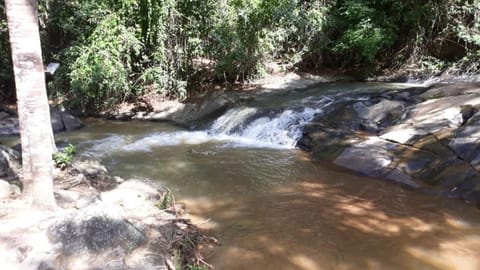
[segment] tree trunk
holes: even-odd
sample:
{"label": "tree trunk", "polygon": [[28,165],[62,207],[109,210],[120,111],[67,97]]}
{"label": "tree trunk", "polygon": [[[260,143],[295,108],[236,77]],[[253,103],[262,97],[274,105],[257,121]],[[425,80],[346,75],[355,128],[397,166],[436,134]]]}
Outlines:
{"label": "tree trunk", "polygon": [[15,79],[22,150],[23,184],[23,193],[25,198],[33,203],[33,207],[41,209],[51,209],[55,207],[52,176],[53,163],[52,158],[53,149],[52,142],[53,134],[51,124],[49,107],[46,89],[44,69],[42,59],[36,0],[5,0],[7,17]]}

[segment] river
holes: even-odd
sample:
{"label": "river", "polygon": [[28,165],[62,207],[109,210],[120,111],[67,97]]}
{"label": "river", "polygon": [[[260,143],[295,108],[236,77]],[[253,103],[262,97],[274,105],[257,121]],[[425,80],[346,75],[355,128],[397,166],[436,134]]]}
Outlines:
{"label": "river", "polygon": [[[231,109],[203,130],[188,131],[167,123],[88,120],[86,129],[58,135],[56,139],[76,143],[80,155],[100,159],[114,175],[130,178],[155,180],[172,190],[178,203],[184,204],[187,216],[208,234],[215,236],[223,244],[219,247],[203,247],[206,260],[218,269],[237,270],[244,269],[253,270],[392,269],[449,269],[480,270],[480,211],[461,202],[423,194],[402,188],[382,180],[363,177],[333,165],[313,160],[307,154],[295,148],[295,144],[301,133],[301,126],[334,100],[335,92],[330,93],[328,89],[285,92],[277,95],[261,97],[252,105]],[[373,89],[379,86],[368,85]]]}

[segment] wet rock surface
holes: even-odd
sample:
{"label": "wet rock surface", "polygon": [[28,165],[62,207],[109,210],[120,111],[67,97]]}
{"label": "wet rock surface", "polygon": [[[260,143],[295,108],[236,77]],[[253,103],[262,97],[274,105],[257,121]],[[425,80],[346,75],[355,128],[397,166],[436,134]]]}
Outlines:
{"label": "wet rock surface", "polygon": [[159,106],[150,110],[128,110],[124,112],[115,112],[107,116],[109,119],[124,120],[134,119],[138,120],[161,121],[166,121],[175,123],[175,124],[189,128],[197,128],[203,124],[219,116],[229,109],[241,103],[251,99],[250,95],[245,93],[230,91],[220,91],[212,93],[203,99],[203,101],[194,103],[183,103],[176,101],[172,101],[164,102]]}
{"label": "wet rock surface", "polygon": [[335,103],[304,128],[304,133],[297,146],[312,153],[313,157],[329,160],[339,165],[365,175],[391,180],[411,188],[421,189],[474,203],[480,203],[480,85],[477,81],[468,83],[440,84],[422,88],[417,87],[404,90],[387,90],[374,93],[358,93],[349,97],[348,101],[339,101]]}

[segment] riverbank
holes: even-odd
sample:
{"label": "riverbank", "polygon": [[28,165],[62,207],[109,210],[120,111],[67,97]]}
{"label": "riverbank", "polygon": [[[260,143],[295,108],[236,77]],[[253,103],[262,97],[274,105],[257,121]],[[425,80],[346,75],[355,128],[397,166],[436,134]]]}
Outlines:
{"label": "riverbank", "polygon": [[[316,117],[304,125],[297,147],[311,153],[312,157],[328,161],[362,174],[381,179],[386,179],[412,189],[419,189],[425,192],[463,200],[476,205],[480,202],[480,189],[478,153],[479,144],[475,137],[478,132],[479,107],[478,98],[480,94],[478,78],[474,76],[469,78],[446,77],[432,79],[425,83],[406,84],[397,89],[382,88],[382,83],[366,85],[365,89],[351,93],[347,90],[340,95],[332,96],[331,104],[324,108],[310,108],[320,112]],[[262,79],[233,91],[214,89],[194,102],[166,101],[153,96],[148,99],[149,104],[124,104],[113,111],[106,112],[103,116],[109,119],[130,120],[168,121],[190,130],[204,130],[230,109],[252,104],[260,95],[269,94],[289,95],[324,85],[341,84],[353,78],[333,73],[321,75],[286,73],[277,71]],[[277,110],[272,109],[257,114],[268,115]],[[252,114],[251,121],[256,118]]]}
{"label": "riverbank", "polygon": [[209,243],[210,239],[198,233],[196,227],[187,220],[182,218],[180,207],[176,204],[170,191],[155,183],[111,176],[105,167],[92,160],[76,160],[70,168],[63,170],[55,170],[54,191],[57,207],[53,212],[38,212],[32,209],[20,197],[19,178],[21,171],[18,163],[19,153],[1,145],[0,165],[3,173],[0,183],[1,206],[0,211],[0,230],[2,237],[0,248],[0,260],[6,269],[174,269],[181,266],[202,264],[202,259],[196,247],[202,243]]}

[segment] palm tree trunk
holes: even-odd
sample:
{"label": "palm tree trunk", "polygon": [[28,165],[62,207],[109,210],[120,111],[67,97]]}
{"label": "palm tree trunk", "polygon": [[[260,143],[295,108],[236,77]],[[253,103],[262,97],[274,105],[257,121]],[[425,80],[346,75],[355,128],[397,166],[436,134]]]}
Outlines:
{"label": "palm tree trunk", "polygon": [[5,0],[7,17],[15,79],[22,148],[23,188],[24,197],[32,202],[32,206],[41,209],[52,209],[55,205],[53,191],[52,170],[53,166],[52,157],[53,149],[52,142],[53,134],[51,124],[48,100],[46,91],[45,78],[40,41],[36,0]]}

